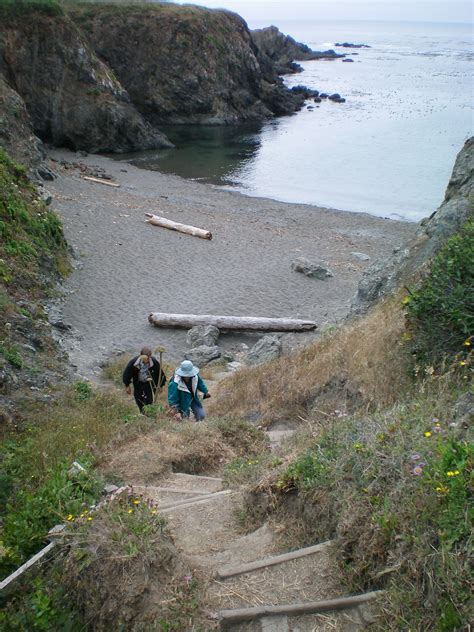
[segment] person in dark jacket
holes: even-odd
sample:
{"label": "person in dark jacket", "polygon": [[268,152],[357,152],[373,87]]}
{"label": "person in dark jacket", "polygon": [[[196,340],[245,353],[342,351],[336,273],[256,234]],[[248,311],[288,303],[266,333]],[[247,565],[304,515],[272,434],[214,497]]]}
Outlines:
{"label": "person in dark jacket", "polygon": [[196,421],[202,421],[205,417],[205,413],[201,402],[199,398],[198,391],[203,392],[203,399],[209,398],[210,396],[206,385],[199,374],[199,368],[193,365],[191,361],[185,359],[181,364],[174,372],[170,379],[168,387],[168,402],[171,408],[180,419],[187,418],[190,416],[191,409]]}
{"label": "person in dark jacket", "polygon": [[150,347],[142,347],[140,355],[131,359],[127,365],[123,373],[123,381],[127,393],[131,395],[131,382],[133,382],[134,398],[141,413],[145,405],[153,404],[157,387],[163,387],[166,382],[166,377],[162,368],[158,360],[152,354]]}

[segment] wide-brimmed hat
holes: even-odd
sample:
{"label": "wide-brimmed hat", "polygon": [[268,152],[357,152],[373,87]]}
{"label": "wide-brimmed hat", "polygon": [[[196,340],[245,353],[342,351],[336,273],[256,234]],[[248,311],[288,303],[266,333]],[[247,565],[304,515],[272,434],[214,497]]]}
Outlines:
{"label": "wide-brimmed hat", "polygon": [[184,360],[181,364],[176,370],[177,375],[184,377],[192,377],[196,376],[199,372],[199,368],[193,364],[190,360]]}

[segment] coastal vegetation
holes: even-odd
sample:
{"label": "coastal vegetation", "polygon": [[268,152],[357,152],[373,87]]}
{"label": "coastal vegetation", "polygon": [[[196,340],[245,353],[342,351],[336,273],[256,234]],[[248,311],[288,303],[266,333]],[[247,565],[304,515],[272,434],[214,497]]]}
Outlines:
{"label": "coastal vegetation", "polygon": [[[339,571],[348,591],[385,590],[375,630],[459,631],[469,620],[469,557],[472,546],[472,386],[474,222],[469,219],[425,267],[366,314],[328,330],[313,344],[260,367],[245,369],[226,381],[225,394],[212,400],[211,418],[203,424],[177,424],[167,416],[164,396],[141,417],[119,389],[121,357],[106,372],[111,388],[97,390],[68,371],[66,358],[52,338],[43,303],[55,293],[55,283],[70,271],[60,219],[40,198],[25,169],[0,150],[0,389],[5,406],[0,415],[0,571],[3,578],[45,545],[50,527],[66,524],[66,538],[49,563],[23,577],[1,596],[0,624],[4,630],[94,630],[93,616],[105,627],[136,629],[179,630],[189,629],[203,616],[202,587],[183,561],[157,508],[132,490],[117,503],[99,510],[105,483],[126,484],[130,478],[153,483],[172,471],[223,475],[230,486],[246,486],[247,501],[239,516],[243,529],[252,530],[267,520],[278,522],[286,549],[333,539],[337,542]],[[62,15],[62,3],[50,0],[0,1],[0,11],[18,15],[33,7],[48,16]],[[261,428],[276,422],[291,424],[299,430],[274,456]],[[158,587],[152,614],[142,598],[151,579]],[[213,47],[218,50],[228,22],[224,22]]]}

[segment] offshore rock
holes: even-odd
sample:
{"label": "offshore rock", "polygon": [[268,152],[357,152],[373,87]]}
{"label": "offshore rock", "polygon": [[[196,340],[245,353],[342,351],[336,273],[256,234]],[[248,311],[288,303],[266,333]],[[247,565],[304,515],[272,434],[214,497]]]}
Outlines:
{"label": "offshore rock", "polygon": [[218,125],[260,120],[272,116],[294,112],[303,105],[302,95],[294,95],[284,86],[272,63],[262,66],[254,40],[244,20],[237,14],[222,10],[212,10],[201,7],[159,3],[139,6],[129,5],[118,9],[107,6],[89,5],[73,9],[70,14],[75,23],[82,29],[98,56],[108,64],[123,85],[137,109],[153,124],[172,123],[178,124],[189,123]]}
{"label": "offshore rock", "polygon": [[103,62],[99,60],[74,24],[64,14],[48,15],[39,9],[32,8],[25,14],[17,15],[7,8],[2,10],[0,29],[0,74],[7,78],[25,103],[34,132],[43,140],[57,145],[94,152],[120,152],[149,149],[170,145],[166,138],[146,122],[130,102],[128,94]]}
{"label": "offshore rock", "polygon": [[443,203],[430,217],[421,221],[415,237],[402,248],[396,250],[389,259],[374,262],[364,273],[351,307],[352,314],[365,313],[375,302],[394,291],[399,286],[410,282],[423,270],[451,236],[460,230],[468,219],[474,217],[474,137],[470,137],[466,142],[456,159],[451,178],[448,185]]}

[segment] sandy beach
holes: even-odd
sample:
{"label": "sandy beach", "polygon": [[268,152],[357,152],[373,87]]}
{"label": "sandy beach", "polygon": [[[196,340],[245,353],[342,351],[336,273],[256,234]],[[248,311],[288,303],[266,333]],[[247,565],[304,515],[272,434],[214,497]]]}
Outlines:
{"label": "sandy beach", "polygon": [[[308,318],[319,324],[316,333],[286,334],[282,338],[284,350],[306,342],[346,315],[363,271],[373,261],[389,254],[413,235],[417,224],[383,219],[369,215],[250,197],[174,176],[139,169],[126,163],[95,155],[80,158],[71,152],[56,149],[50,155],[56,162],[50,163],[59,177],[46,186],[53,196],[53,206],[63,219],[66,238],[74,253],[74,270],[64,284],[65,294],[59,305],[63,322],[72,327],[72,335],[65,338],[64,344],[80,375],[90,378],[100,372],[100,364],[112,355],[121,352],[136,353],[143,344],[164,346],[168,362],[180,362],[186,349],[186,331],[159,329],[149,325],[147,318],[151,311],[182,313]],[[214,238],[210,241],[151,226],[144,221],[146,211],[209,230]],[[292,271],[291,263],[298,257],[326,261],[334,276],[323,282]],[[60,160],[104,168],[121,187],[114,188],[84,180],[79,169],[62,167]],[[221,335],[219,345],[229,350],[238,342],[254,343],[262,334]],[[371,256],[369,261],[359,260],[351,252],[361,252]]]}

